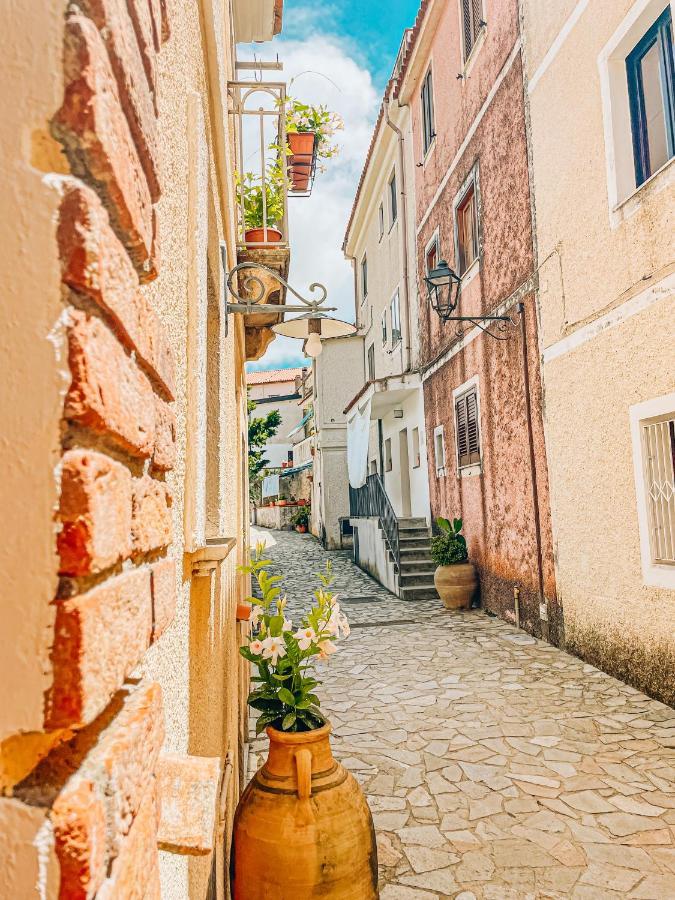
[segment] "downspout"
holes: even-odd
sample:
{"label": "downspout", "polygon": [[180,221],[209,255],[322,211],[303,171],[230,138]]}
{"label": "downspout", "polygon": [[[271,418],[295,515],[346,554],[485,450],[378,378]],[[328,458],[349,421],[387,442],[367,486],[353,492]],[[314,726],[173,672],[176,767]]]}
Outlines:
{"label": "downspout", "polygon": [[[394,131],[398,139],[398,151],[400,175],[400,188],[399,192],[401,211],[403,270],[403,301],[405,313],[406,337],[406,362],[404,371],[408,373],[411,369],[411,326],[409,284],[408,251],[408,226],[406,176],[404,149],[404,136],[399,127],[391,120],[389,112],[389,97],[388,92],[384,100],[385,123]],[[402,107],[408,104],[398,104]]]}
{"label": "downspout", "polygon": [[525,304],[521,302],[517,305],[520,318],[520,326],[522,341],[522,355],[523,385],[529,449],[533,511],[537,557],[539,600],[540,604],[546,602],[544,591],[543,558],[539,504],[538,483],[536,469],[536,457],[533,431],[528,360],[528,350],[525,315]]}

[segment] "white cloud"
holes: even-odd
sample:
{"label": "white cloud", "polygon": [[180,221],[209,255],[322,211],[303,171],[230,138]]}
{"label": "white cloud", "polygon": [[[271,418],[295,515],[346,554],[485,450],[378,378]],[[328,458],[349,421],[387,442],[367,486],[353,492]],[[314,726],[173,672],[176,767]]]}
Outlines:
{"label": "white cloud", "polygon": [[[283,76],[289,85],[289,94],[306,102],[325,104],[344,118],[345,130],[336,136],[341,146],[340,156],[325,161],[327,171],[317,173],[311,197],[289,199],[291,252],[290,283],[307,297],[310,283],[317,281],[325,284],[328,291],[328,305],[337,307],[336,317],[354,321],[354,294],[351,264],[344,259],[341,247],[353,200],[370,139],[380,99],[368,70],[356,57],[356,51],[350,44],[312,29],[305,40],[276,39],[273,46],[284,64]],[[276,338],[256,368],[270,368],[300,364],[304,361],[298,340]]]}

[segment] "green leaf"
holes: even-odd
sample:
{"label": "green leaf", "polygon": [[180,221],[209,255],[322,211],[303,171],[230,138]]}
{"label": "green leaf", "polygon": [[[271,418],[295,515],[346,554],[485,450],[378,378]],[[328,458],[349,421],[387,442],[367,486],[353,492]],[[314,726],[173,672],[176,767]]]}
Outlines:
{"label": "green leaf", "polygon": [[437,524],[440,529],[446,532],[449,532],[453,529],[448,519],[440,516],[435,519]]}
{"label": "green leaf", "polygon": [[293,710],[284,717],[282,724],[282,730],[286,731],[290,729],[294,725],[296,721],[296,714],[294,710]]}
{"label": "green leaf", "polygon": [[460,532],[462,528],[463,523],[461,518],[455,518],[453,522],[453,527],[456,534]]}
{"label": "green leaf", "polygon": [[290,706],[295,706],[295,698],[292,692],[286,688],[282,687],[277,691],[277,696],[285,705]]}

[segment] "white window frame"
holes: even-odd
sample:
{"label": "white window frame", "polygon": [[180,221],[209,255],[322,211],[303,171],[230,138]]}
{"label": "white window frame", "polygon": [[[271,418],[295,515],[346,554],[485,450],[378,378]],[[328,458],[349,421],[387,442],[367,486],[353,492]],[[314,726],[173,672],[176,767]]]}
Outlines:
{"label": "white window frame", "polygon": [[645,585],[675,590],[675,566],[653,562],[650,535],[648,500],[645,476],[645,462],[643,449],[642,428],[651,419],[656,419],[675,412],[675,392],[631,406],[629,410],[637,506],[637,513],[640,541],[641,564],[643,581]]}
{"label": "white window frame", "polygon": [[[360,260],[359,268],[361,297],[361,303],[365,302],[368,295],[368,259],[367,254],[365,251]],[[365,273],[365,279],[364,276],[364,271]]]}
{"label": "white window frame", "polygon": [[[392,296],[389,304],[391,327],[391,344],[392,348],[396,347],[402,340],[402,331],[400,309],[400,298],[399,289],[397,288]],[[396,300],[398,327],[397,331],[398,337],[395,336],[394,321],[393,308]]]}
{"label": "white window frame", "polygon": [[476,224],[477,256],[461,276],[463,288],[467,287],[480,271],[482,252],[482,237],[480,203],[479,165],[477,161],[453,198],[453,219],[454,257],[455,267],[458,272],[460,263],[459,254],[459,242],[458,211],[472,185],[474,193],[476,214]]}
{"label": "white window frame", "polygon": [[[483,456],[481,406],[479,376],[477,374],[452,391],[452,396],[453,427],[455,442],[455,465],[457,478],[473,477],[481,475],[483,470]],[[458,464],[459,456],[459,451],[456,418],[456,401],[475,388],[476,398],[477,415],[479,430],[479,448],[481,459],[479,463],[474,463],[460,468]]]}
{"label": "white window frame", "polygon": [[[437,478],[445,477],[446,471],[447,459],[443,425],[439,425],[434,428],[433,435],[434,462]],[[443,457],[441,466],[438,465],[438,436],[441,440],[442,456]]]}
{"label": "white window frame", "polygon": [[441,256],[440,253],[440,234],[439,227],[437,227],[424,249],[424,261],[423,259],[425,275],[430,274],[427,265],[427,260],[428,254],[434,245],[436,245],[437,260],[440,261]]}
{"label": "white window frame", "polygon": [[[398,219],[398,181],[395,165],[390,174],[387,183],[387,191],[390,221],[389,230],[391,231]],[[394,185],[394,189],[392,192],[392,181]],[[395,216],[394,213],[394,206],[395,208]]]}
{"label": "white window frame", "polygon": [[[668,5],[664,0],[636,0],[599,55],[597,60],[601,91],[605,145],[609,223],[613,230],[637,210],[658,179],[658,190],[662,190],[675,180],[675,156],[669,160],[640,185],[636,187],[628,82],[626,70],[626,58],[638,42]],[[670,4],[673,20],[675,24],[675,0],[671,0]]]}
{"label": "white window frame", "polygon": [[385,309],[382,314],[381,319],[381,334],[382,346],[386,346],[389,339],[389,335],[387,321],[387,309]]}
{"label": "white window frame", "polygon": [[421,464],[421,455],[420,430],[419,426],[414,426],[411,432],[412,454],[412,462],[411,469],[419,468]]}
{"label": "white window frame", "polygon": [[381,201],[378,208],[378,222],[379,240],[381,240],[384,234],[385,230],[385,222],[384,201]]}

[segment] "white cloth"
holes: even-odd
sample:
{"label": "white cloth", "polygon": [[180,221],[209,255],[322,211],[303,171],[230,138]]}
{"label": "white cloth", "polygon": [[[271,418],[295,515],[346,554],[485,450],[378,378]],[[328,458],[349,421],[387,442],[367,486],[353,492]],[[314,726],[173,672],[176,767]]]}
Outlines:
{"label": "white cloth", "polygon": [[262,485],[262,497],[274,496],[278,496],[279,492],[279,474],[274,474],[264,477]]}
{"label": "white cloth", "polygon": [[352,487],[359,488],[365,484],[368,472],[368,456],[370,425],[371,402],[369,399],[361,410],[356,406],[355,414],[347,422],[347,455],[349,482]]}

